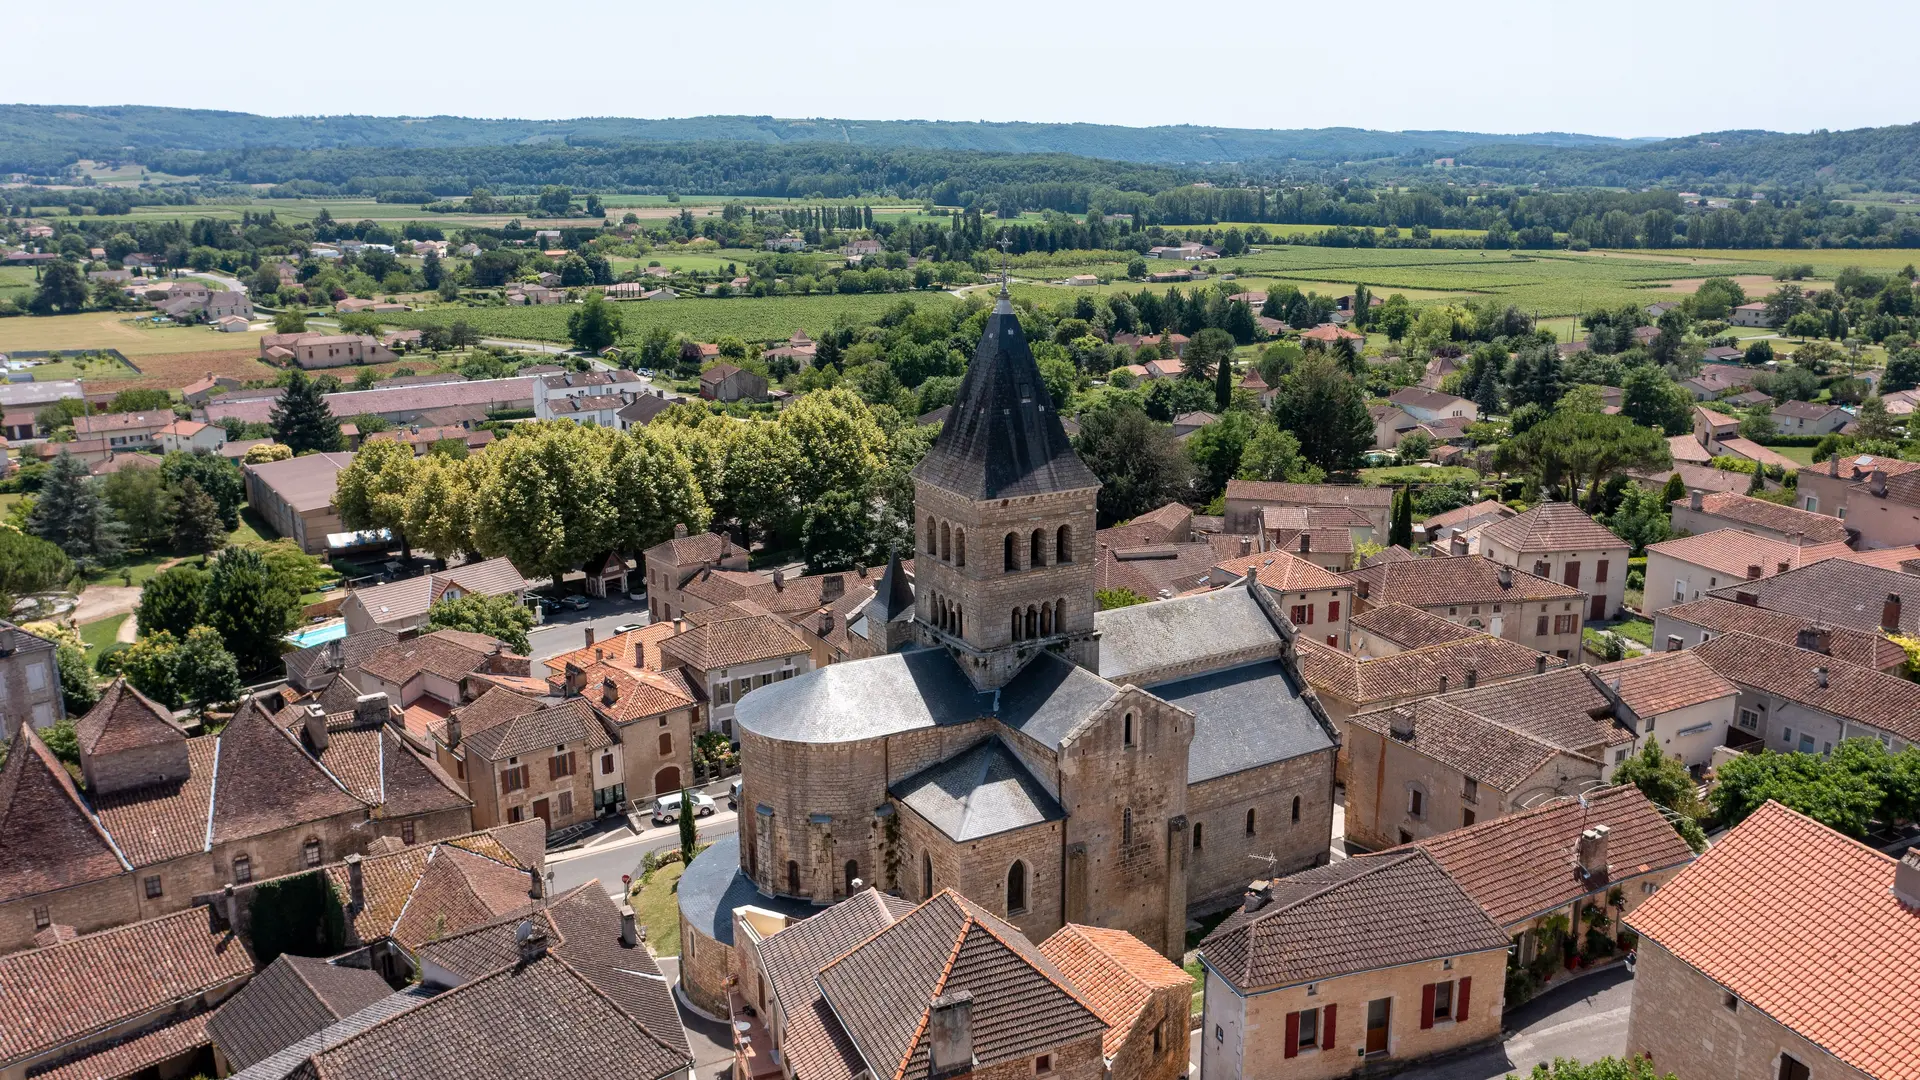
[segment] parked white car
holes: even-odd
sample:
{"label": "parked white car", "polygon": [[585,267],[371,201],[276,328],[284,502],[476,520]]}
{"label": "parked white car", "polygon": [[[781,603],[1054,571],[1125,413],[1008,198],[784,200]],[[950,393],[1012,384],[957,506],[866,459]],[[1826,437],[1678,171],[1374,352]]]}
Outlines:
{"label": "parked white car", "polygon": [[[658,797],[655,801],[652,813],[652,820],[655,825],[662,825],[678,821],[681,810],[682,796],[679,792]],[[693,792],[690,796],[694,809],[695,818],[710,816],[718,811],[716,805],[709,796],[699,792]]]}

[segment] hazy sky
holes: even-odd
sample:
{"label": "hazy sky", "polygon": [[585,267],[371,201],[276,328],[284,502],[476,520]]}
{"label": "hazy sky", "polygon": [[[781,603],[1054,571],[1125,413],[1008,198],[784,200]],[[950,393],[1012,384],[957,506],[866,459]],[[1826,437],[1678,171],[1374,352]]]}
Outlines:
{"label": "hazy sky", "polygon": [[348,113],[554,118],[594,115],[662,117],[728,113],[855,118],[1186,123],[1268,128],[1340,126],[1656,136],[1740,128],[1804,131],[1915,122],[1920,106],[1903,52],[1920,33],[1920,2],[1883,0],[1840,3],[1511,0],[1375,0],[1371,4],[986,1],[962,4],[732,1],[724,3],[331,2],[317,5],[199,0],[188,9],[159,16],[151,4],[106,0],[77,8],[43,1],[12,6],[5,24],[13,47],[0,71],[0,101],[94,105],[135,103],[287,114]]}

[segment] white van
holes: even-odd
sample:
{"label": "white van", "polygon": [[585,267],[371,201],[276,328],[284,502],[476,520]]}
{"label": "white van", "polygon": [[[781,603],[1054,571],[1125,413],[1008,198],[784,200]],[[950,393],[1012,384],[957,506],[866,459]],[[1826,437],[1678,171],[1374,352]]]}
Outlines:
{"label": "white van", "polygon": [[[652,812],[653,823],[657,826],[675,822],[679,820],[682,796],[679,792],[659,796],[655,801]],[[692,792],[691,797],[696,818],[709,816],[717,812],[717,808],[713,800],[702,792]]]}

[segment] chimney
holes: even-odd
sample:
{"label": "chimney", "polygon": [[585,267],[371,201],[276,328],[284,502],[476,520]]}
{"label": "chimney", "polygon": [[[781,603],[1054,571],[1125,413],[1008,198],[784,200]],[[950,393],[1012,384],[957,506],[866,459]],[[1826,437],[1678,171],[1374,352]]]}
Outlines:
{"label": "chimney", "polygon": [[1895,633],[1899,631],[1901,620],[1901,607],[1902,603],[1900,594],[1889,593],[1884,601],[1881,616],[1881,626],[1887,633]]}
{"label": "chimney", "polygon": [[1537,676],[1545,673],[1547,662],[1546,654],[1542,653],[1536,656],[1535,663],[1535,672]]}
{"label": "chimney", "polygon": [[842,597],[845,593],[845,579],[843,574],[835,573],[824,576],[821,582],[821,599],[823,603],[829,603]]}
{"label": "chimney", "polygon": [[1463,556],[1468,554],[1469,544],[1465,537],[1456,533],[1449,538],[1450,553],[1455,556]]}
{"label": "chimney", "polygon": [[1893,886],[1893,892],[1900,903],[1909,909],[1920,912],[1920,848],[1910,848],[1896,865]]}
{"label": "chimney", "polygon": [[1689,509],[1695,511],[1702,511],[1704,508],[1704,492],[1700,490],[1691,490],[1689,493]]}
{"label": "chimney", "polygon": [[530,872],[531,882],[529,896],[534,900],[544,899],[546,894],[546,881],[542,870],[536,868]]}
{"label": "chimney", "polygon": [[1443,673],[1439,678],[1439,693],[1444,694],[1448,692],[1449,686],[1449,676]]}
{"label": "chimney", "polygon": [[1243,908],[1246,912],[1251,913],[1261,910],[1271,898],[1271,882],[1263,879],[1251,882],[1244,893]]}
{"label": "chimney", "polygon": [[1252,538],[1248,536],[1242,536],[1239,538],[1238,551],[1240,557],[1245,557],[1251,554],[1252,550]]}
{"label": "chimney", "polygon": [[363,857],[358,854],[349,854],[344,859],[348,877],[349,911],[356,913],[364,908],[365,901],[364,892],[364,884]]}
{"label": "chimney", "polygon": [[1589,879],[1606,875],[1608,871],[1607,854],[1607,840],[1610,829],[1607,825],[1596,825],[1581,833],[1577,847],[1578,864],[1582,876]]}
{"label": "chimney", "polygon": [[604,678],[602,684],[602,701],[605,706],[612,706],[617,703],[619,695],[618,687],[614,679],[609,676]]}
{"label": "chimney", "polygon": [[1513,571],[1511,567],[1500,563],[1497,570],[1499,586],[1503,589],[1507,589],[1512,587],[1512,579]]}
{"label": "chimney", "polygon": [[1746,580],[1756,580],[1761,577],[1762,567],[1756,564],[1749,564],[1746,569]]}
{"label": "chimney", "polygon": [[1477,685],[1477,668],[1469,666],[1465,673],[1465,686],[1470,689]]}
{"label": "chimney", "polygon": [[455,749],[459,747],[462,735],[462,724],[460,710],[456,709],[449,713],[446,723],[445,730],[446,743],[449,749]]}
{"label": "chimney", "polygon": [[1786,573],[1792,567],[1789,561],[1776,561],[1776,573]]}
{"label": "chimney", "polygon": [[631,905],[623,903],[620,907],[621,923],[621,930],[620,939],[622,946],[629,948],[637,947],[639,943],[639,935],[635,913]]}
{"label": "chimney", "polygon": [[776,568],[772,574],[772,583],[777,592],[784,590],[785,575],[782,569]]}
{"label": "chimney", "polygon": [[1886,483],[1887,473],[1881,469],[1876,469],[1869,475],[1869,489],[1873,497],[1882,498],[1886,497]]}
{"label": "chimney", "polygon": [[1745,591],[1737,591],[1735,599],[1736,603],[1747,606],[1758,607],[1758,599],[1756,593]]}
{"label": "chimney", "polygon": [[967,990],[958,990],[934,998],[928,1028],[929,1075],[936,1078],[971,1072],[975,1063],[971,1035],[971,1019],[972,995]]}
{"label": "chimney", "polygon": [[831,611],[824,611],[819,613],[817,625],[817,636],[824,638],[830,635],[833,631],[835,622],[834,615]]}
{"label": "chimney", "polygon": [[570,662],[564,665],[562,693],[562,698],[572,698],[582,696],[584,685],[584,671],[576,664]]}
{"label": "chimney", "polygon": [[317,702],[310,702],[304,707],[303,720],[306,739],[313,752],[317,754],[325,751],[330,743],[326,725],[326,714],[324,706]]}
{"label": "chimney", "polygon": [[1410,709],[1395,709],[1389,713],[1390,736],[1403,741],[1409,741],[1415,736],[1415,718]]}
{"label": "chimney", "polygon": [[1366,578],[1356,579],[1356,591],[1358,599],[1368,599],[1370,592],[1370,584]]}
{"label": "chimney", "polygon": [[1799,648],[1823,654],[1830,654],[1830,628],[1818,625],[1801,628],[1797,633],[1796,644]]}
{"label": "chimney", "polygon": [[685,539],[688,535],[688,530],[685,523],[676,523],[674,527],[674,531],[673,535],[675,539]]}
{"label": "chimney", "polygon": [[1311,538],[1309,533],[1302,531],[1298,537],[1298,549],[1301,554],[1308,554],[1311,550]]}
{"label": "chimney", "polygon": [[391,719],[391,711],[388,695],[382,692],[360,695],[356,698],[355,711],[355,722],[357,726],[371,726],[383,724]]}
{"label": "chimney", "polygon": [[529,919],[521,922],[516,929],[516,939],[520,964],[524,966],[537,960],[546,955],[548,944],[546,932]]}
{"label": "chimney", "polygon": [[584,645],[589,647],[595,645],[596,635],[596,630],[590,625],[584,628]]}
{"label": "chimney", "polygon": [[1829,676],[1828,669],[1824,666],[1815,667],[1815,674],[1817,685],[1820,689],[1827,689],[1829,686]]}

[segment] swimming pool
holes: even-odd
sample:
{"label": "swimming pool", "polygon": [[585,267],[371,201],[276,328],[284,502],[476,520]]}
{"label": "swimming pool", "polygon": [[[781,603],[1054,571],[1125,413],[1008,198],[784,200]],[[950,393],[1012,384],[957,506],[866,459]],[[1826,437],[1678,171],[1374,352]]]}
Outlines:
{"label": "swimming pool", "polygon": [[328,623],[307,628],[290,635],[289,638],[299,649],[346,637],[347,631],[344,620],[335,620]]}

